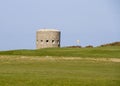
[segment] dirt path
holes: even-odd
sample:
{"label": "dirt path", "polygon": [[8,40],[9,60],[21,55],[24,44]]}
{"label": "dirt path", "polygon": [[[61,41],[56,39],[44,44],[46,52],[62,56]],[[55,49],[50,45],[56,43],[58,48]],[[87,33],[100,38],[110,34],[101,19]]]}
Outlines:
{"label": "dirt path", "polygon": [[59,59],[70,60],[87,60],[100,61],[107,61],[116,62],[120,62],[120,59],[118,58],[87,58],[75,57],[68,57],[66,58],[64,57]]}
{"label": "dirt path", "polygon": [[97,58],[83,57],[85,58],[81,57],[55,57],[47,56],[43,57],[35,56],[36,57],[30,56],[0,56],[0,60],[85,60],[96,61],[100,61],[113,62],[120,62],[120,58]]}

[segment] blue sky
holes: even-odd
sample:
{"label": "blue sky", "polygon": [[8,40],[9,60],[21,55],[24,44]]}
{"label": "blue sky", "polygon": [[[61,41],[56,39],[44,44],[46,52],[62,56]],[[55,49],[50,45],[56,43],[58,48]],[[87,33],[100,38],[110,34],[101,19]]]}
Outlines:
{"label": "blue sky", "polygon": [[50,28],[57,29],[61,31],[61,46],[64,46],[77,45],[76,40],[78,39],[80,40],[80,44],[81,46],[92,45],[97,46],[102,44],[111,42],[120,41],[120,0],[0,0],[0,50],[19,49],[35,49],[36,45],[35,43],[36,37],[36,31],[39,29],[46,28]]}

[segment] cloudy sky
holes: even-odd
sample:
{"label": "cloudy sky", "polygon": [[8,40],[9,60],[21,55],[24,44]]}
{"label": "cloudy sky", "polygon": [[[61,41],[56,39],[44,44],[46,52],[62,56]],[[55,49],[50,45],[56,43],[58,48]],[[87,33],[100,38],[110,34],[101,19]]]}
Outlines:
{"label": "cloudy sky", "polygon": [[92,45],[97,46],[102,44],[107,43],[118,41],[120,41],[120,0],[0,0],[0,50],[19,49],[35,49],[36,45],[35,46],[36,35],[36,31],[39,29],[46,28],[50,28],[57,29],[61,31],[61,46],[64,46],[77,45],[76,40],[80,39],[80,44],[81,46]]}

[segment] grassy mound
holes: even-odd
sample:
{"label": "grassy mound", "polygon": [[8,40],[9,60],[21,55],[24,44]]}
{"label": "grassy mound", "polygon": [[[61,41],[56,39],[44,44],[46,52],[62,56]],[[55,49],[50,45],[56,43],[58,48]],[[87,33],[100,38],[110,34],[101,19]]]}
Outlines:
{"label": "grassy mound", "polygon": [[99,57],[110,58],[108,57],[113,58],[120,58],[120,47],[115,47],[116,46],[112,47],[105,47],[89,48],[53,48],[34,50],[18,50],[2,51],[1,50],[0,55],[15,55],[30,56],[51,56],[55,57],[53,56],[64,57],[94,57],[98,58]]}
{"label": "grassy mound", "polygon": [[[120,47],[116,46],[105,47],[89,48],[53,48],[34,50],[19,50],[1,51],[0,54],[0,86],[119,86],[120,84],[120,62],[112,61],[108,59],[110,58],[117,59],[117,61],[120,57]],[[95,58],[97,60],[92,60]],[[91,57],[88,59],[86,58]],[[103,59],[106,58],[106,60]],[[53,57],[48,57],[51,56]],[[104,60],[99,60],[102,59]]]}
{"label": "grassy mound", "polygon": [[120,42],[112,42],[114,43],[110,43],[101,45],[101,47],[112,46],[120,46]]}

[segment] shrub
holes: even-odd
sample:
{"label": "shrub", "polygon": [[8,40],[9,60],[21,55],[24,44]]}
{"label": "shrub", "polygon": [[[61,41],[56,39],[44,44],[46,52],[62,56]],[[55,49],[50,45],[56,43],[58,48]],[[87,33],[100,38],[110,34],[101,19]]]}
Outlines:
{"label": "shrub", "polygon": [[93,48],[93,46],[91,45],[89,45],[84,48]]}
{"label": "shrub", "polygon": [[111,43],[100,45],[100,47],[111,46],[120,46],[120,42],[114,42],[112,43]]}

